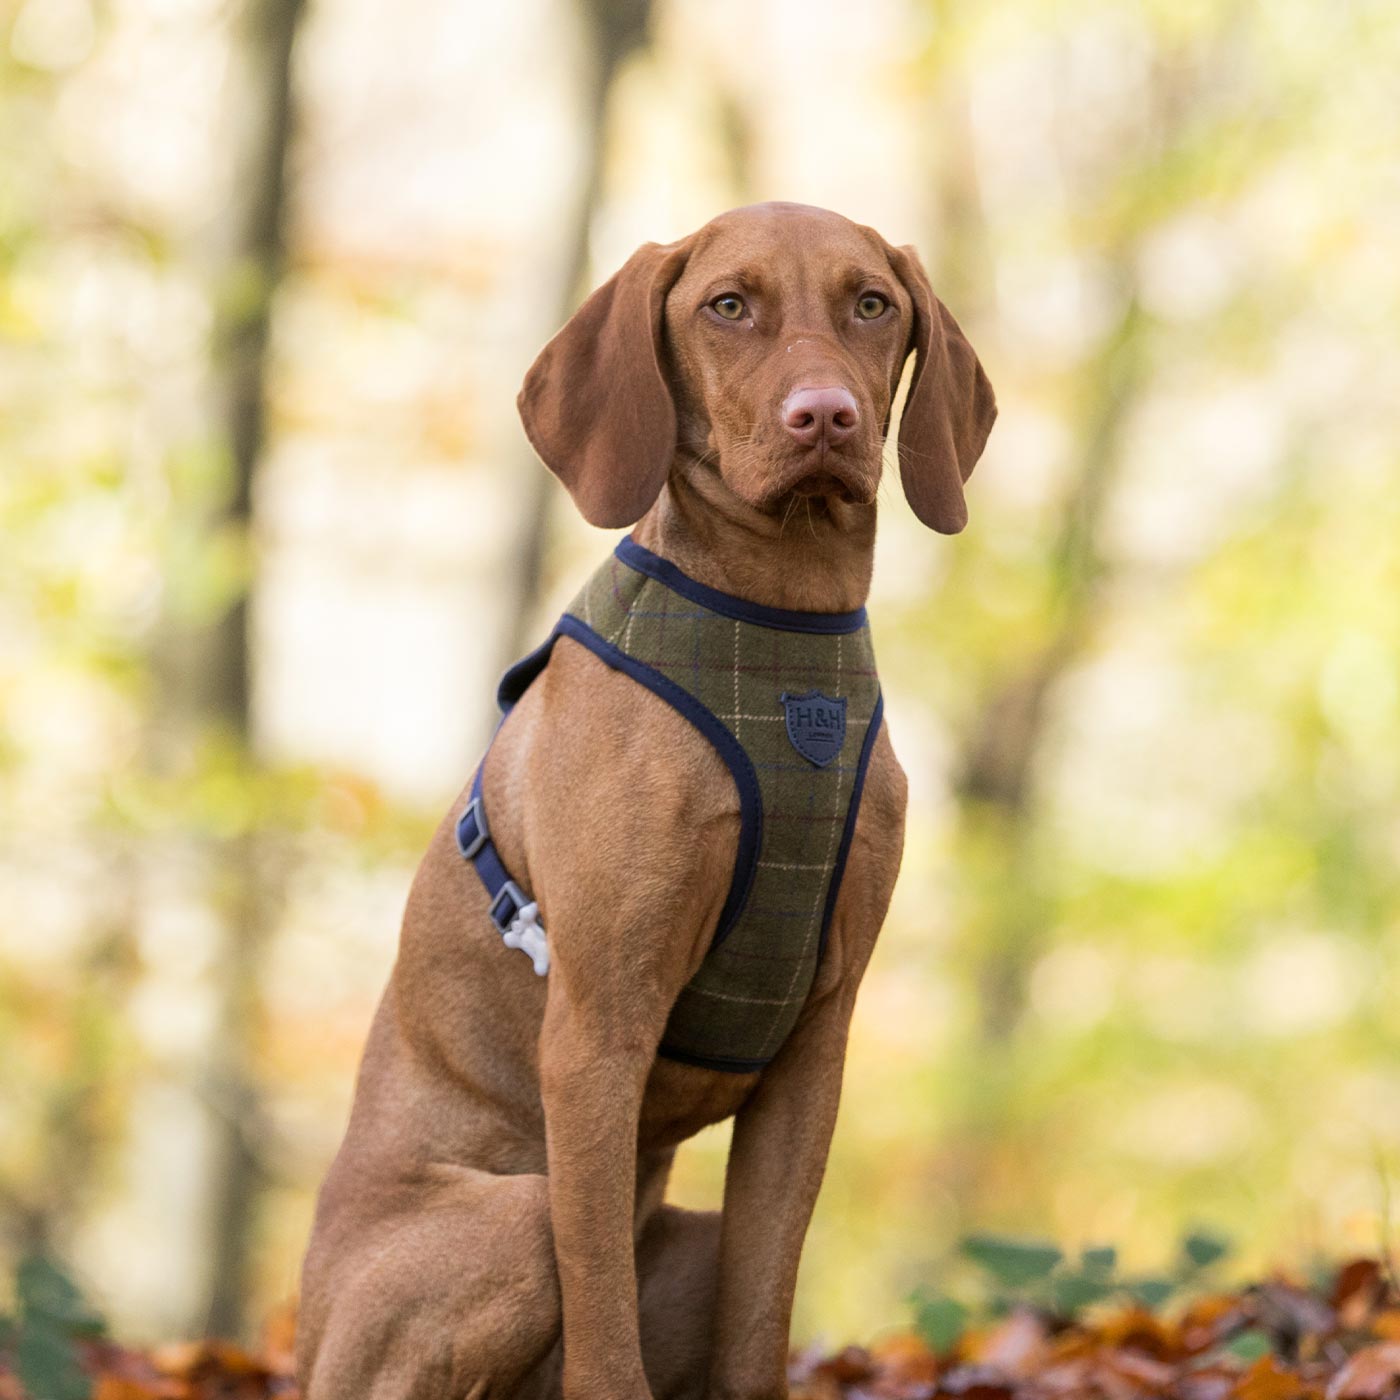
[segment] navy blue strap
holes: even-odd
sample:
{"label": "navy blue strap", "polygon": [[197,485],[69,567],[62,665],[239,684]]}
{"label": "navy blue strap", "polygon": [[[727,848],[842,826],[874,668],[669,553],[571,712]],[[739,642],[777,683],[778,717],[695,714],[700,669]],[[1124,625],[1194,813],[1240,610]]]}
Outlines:
{"label": "navy blue strap", "polygon": [[867,624],[865,607],[845,613],[809,612],[777,608],[717,590],[690,577],[672,563],[641,546],[629,534],[616,546],[615,555],[625,565],[653,579],[700,606],[726,617],[781,631],[830,635],[855,633]]}
{"label": "navy blue strap", "polygon": [[[620,670],[666,701],[708,738],[732,774],[740,800],[740,833],[734,873],[711,946],[720,944],[739,917],[754,876],[762,829],[762,806],[757,777],[747,753],[720,720],[690,694],[654,668],[641,663],[607,641],[575,615],[565,613],[548,639],[508,671],[497,693],[503,711],[507,713],[544,668],[559,636],[567,637],[587,648],[613,669]],[[497,913],[497,900],[504,924],[497,918],[497,928],[504,930],[516,910],[529,901],[510,877],[492,843],[481,798],[483,761],[473,780],[469,803],[458,823],[457,840],[463,855],[473,863],[493,902],[493,919]]]}
{"label": "navy blue strap", "polygon": [[883,695],[880,691],[868,727],[859,757],[850,800],[833,870],[825,900],[819,937],[819,959],[824,954],[831,923],[853,837],[861,803],[866,776],[873,751],[883,719]]}
{"label": "navy blue strap", "polygon": [[544,669],[548,662],[558,635],[556,630],[545,641],[508,669],[498,685],[497,701],[503,716],[510,710]]}
{"label": "navy blue strap", "polygon": [[[503,934],[509,929],[516,915],[531,902],[505,868],[490,833],[483,798],[483,773],[486,760],[484,756],[473,778],[467,806],[458,821],[456,832],[458,845],[463,857],[472,863],[491,901],[490,913],[497,930]],[[555,633],[506,672],[497,691],[503,718],[544,668],[559,634]]]}
{"label": "navy blue strap", "polygon": [[721,910],[711,947],[719,947],[739,918],[753,881],[762,839],[763,808],[758,778],[747,752],[721,720],[689,692],[661,672],[641,662],[601,636],[574,614],[565,613],[556,627],[556,635],[564,635],[586,647],[610,667],[629,676],[670,705],[708,739],[733,776],[740,803],[740,831],[735,866],[726,900]]}
{"label": "navy blue strap", "polygon": [[456,832],[459,849],[464,857],[472,863],[491,901],[490,915],[498,931],[504,934],[520,911],[530,902],[509,875],[491,837],[482,797],[483,760],[474,777],[468,805],[459,819]]}

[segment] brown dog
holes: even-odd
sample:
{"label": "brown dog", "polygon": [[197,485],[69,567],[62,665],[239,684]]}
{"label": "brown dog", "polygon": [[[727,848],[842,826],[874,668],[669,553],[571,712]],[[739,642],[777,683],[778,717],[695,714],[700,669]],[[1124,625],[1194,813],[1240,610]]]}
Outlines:
{"label": "brown dog", "polygon": [[[825,944],[796,1022],[763,1070],[710,1069],[657,1054],[673,1008],[711,949],[744,837],[740,795],[715,746],[674,707],[567,636],[510,713],[484,764],[483,788],[499,858],[537,903],[549,940],[548,976],[502,946],[481,884],[453,840],[458,807],[436,834],[409,895],[398,961],[369,1037],[348,1134],[322,1191],[304,1277],[299,1359],[307,1400],[500,1400],[504,1398],[773,1400],[782,1396],[795,1277],[837,1110],[848,1024],[899,866],[907,785],[875,712]],[[585,304],[531,367],[519,403],[530,440],[593,524],[635,527],[636,543],[729,598],[803,614],[861,610],[870,582],[883,439],[905,358],[917,355],[898,443],[903,489],[920,520],[948,534],[965,524],[964,487],[996,415],[989,381],[913,254],[828,211],[779,203],[731,211],[675,245],[646,245]],[[692,1213],[662,1203],[676,1145],[729,1115],[736,1117],[722,1212]]]}

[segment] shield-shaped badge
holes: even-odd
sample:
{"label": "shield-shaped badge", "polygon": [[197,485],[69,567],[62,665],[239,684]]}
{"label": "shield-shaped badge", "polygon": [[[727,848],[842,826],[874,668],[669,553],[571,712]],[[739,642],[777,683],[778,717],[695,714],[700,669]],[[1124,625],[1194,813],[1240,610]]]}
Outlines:
{"label": "shield-shaped badge", "polygon": [[785,709],[786,729],[790,741],[799,754],[819,768],[829,765],[839,754],[845,739],[847,699],[843,697],[832,698],[815,691],[799,695],[784,692],[780,697]]}

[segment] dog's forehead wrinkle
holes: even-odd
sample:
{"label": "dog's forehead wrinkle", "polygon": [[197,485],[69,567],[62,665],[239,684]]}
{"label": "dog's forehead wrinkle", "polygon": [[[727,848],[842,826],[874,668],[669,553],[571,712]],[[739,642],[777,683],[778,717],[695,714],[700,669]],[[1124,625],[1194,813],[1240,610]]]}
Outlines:
{"label": "dog's forehead wrinkle", "polygon": [[884,265],[883,244],[873,232],[831,211],[798,204],[776,203],[749,206],[717,216],[694,235],[692,258],[697,264],[728,256],[736,266],[756,259],[770,264],[779,275],[814,268],[828,276],[838,269],[844,272],[855,266]]}

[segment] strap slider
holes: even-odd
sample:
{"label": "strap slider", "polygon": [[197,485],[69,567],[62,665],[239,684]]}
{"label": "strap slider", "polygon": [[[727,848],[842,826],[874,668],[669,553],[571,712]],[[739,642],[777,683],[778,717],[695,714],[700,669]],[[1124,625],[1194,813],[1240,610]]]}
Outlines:
{"label": "strap slider", "polygon": [[477,795],[470,800],[457,825],[457,840],[462,856],[471,861],[491,838],[481,797]]}

